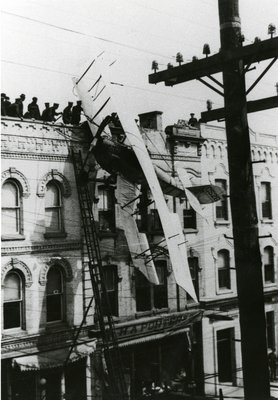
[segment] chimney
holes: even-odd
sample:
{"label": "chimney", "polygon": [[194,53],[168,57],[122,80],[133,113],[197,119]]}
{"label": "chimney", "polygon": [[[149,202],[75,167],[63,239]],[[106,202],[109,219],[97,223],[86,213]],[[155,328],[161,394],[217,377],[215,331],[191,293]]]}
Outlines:
{"label": "chimney", "polygon": [[139,115],[139,119],[140,127],[148,129],[157,130],[162,131],[162,116],[163,112],[159,111],[154,111],[146,113],[140,114]]}

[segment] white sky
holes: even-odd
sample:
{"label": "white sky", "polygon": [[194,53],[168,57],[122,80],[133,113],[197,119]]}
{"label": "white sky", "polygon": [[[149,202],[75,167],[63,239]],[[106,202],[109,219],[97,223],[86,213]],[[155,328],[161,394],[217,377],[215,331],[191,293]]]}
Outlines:
{"label": "white sky", "polygon": [[[182,52],[185,62],[191,60],[194,55],[202,59],[203,43],[209,43],[212,54],[218,52],[220,46],[219,33],[218,0],[106,0],[14,0],[2,2],[2,53],[1,57],[2,81],[2,90],[13,100],[22,93],[26,93],[25,109],[33,96],[38,97],[41,110],[44,102],[59,102],[61,111],[71,101],[77,100],[72,91],[72,76],[80,76],[101,49],[109,53],[111,57],[117,59],[121,67],[119,79],[129,87],[129,91],[138,113],[156,110],[163,111],[164,127],[175,122],[181,118],[187,119],[192,111],[199,118],[200,112],[206,110],[206,99],[212,99],[214,109],[223,106],[223,98],[197,81],[188,82],[172,87],[165,87],[163,83],[152,85],[148,84],[148,77],[153,59],[157,61],[160,69],[165,69],[169,61],[176,65],[175,56],[177,52]],[[253,42],[255,36],[259,36],[262,40],[268,38],[267,29],[269,23],[274,23],[278,27],[278,0],[239,0],[242,31],[246,39],[245,45]],[[277,134],[278,126],[278,108],[249,114],[249,126],[256,131]],[[276,95],[275,85],[278,80],[278,61],[247,98],[251,100]],[[256,65],[257,69],[247,74],[247,88],[268,64],[269,60]],[[71,32],[29,20],[34,19],[76,32]],[[12,13],[28,18],[24,19],[7,13]]]}

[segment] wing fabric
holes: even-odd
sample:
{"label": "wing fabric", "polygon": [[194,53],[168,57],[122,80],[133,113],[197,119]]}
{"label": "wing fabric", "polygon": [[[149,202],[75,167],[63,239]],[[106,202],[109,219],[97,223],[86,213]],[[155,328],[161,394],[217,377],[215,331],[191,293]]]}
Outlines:
{"label": "wing fabric", "polygon": [[116,80],[110,79],[108,70],[103,65],[102,70],[105,75],[106,85],[109,85],[111,95],[121,122],[127,137],[137,157],[148,183],[159,214],[165,237],[176,282],[180,286],[197,302],[197,299],[191,277],[188,262],[184,235],[182,231],[181,224],[178,215],[170,212],[164,198],[154,167],[144,143],[138,126],[135,121],[135,116],[130,108],[130,98],[120,85],[111,85],[110,82]]}
{"label": "wing fabric", "polygon": [[[129,203],[139,195],[139,191],[134,184],[127,181],[118,176],[117,179],[117,185],[116,194],[117,202],[116,206],[117,224],[119,228],[124,230],[130,252],[134,266],[140,270],[151,283],[158,285],[159,281],[153,261],[151,260],[152,256],[149,248],[149,244],[146,235],[138,231],[136,222],[132,215],[135,210],[135,202]],[[143,255],[138,257],[141,253]]]}

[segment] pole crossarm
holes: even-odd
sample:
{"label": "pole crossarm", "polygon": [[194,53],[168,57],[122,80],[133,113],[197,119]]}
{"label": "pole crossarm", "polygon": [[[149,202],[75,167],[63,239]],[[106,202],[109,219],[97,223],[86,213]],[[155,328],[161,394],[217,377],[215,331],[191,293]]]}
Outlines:
{"label": "pole crossarm", "polygon": [[201,78],[197,78],[197,80],[204,84],[204,85],[208,87],[223,97],[224,95],[223,93],[207,82],[203,79]]}
{"label": "pole crossarm", "polygon": [[[273,108],[278,107],[278,96],[274,96],[266,98],[252,101],[248,101],[247,104],[247,112],[250,113],[269,109]],[[218,108],[218,109],[207,111],[201,113],[201,122],[206,122],[225,119],[225,115],[230,112],[229,111],[228,109],[226,112],[225,108]]]}
{"label": "pole crossarm", "polygon": [[154,84],[164,81],[166,86],[172,86],[184,82],[221,72],[223,71],[223,65],[235,61],[242,60],[245,66],[252,63],[261,61],[272,58],[278,57],[278,37],[276,37],[242,47],[238,47],[235,49],[231,49],[228,51],[222,50],[218,53],[209,57],[208,57],[178,66],[157,72],[149,75],[149,83]]}

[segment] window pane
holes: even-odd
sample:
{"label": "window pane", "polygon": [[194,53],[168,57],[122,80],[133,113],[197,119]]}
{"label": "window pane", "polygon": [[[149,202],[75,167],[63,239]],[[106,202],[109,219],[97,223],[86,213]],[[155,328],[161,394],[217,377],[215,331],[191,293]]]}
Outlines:
{"label": "window pane", "polygon": [[271,187],[269,182],[264,182],[262,183],[261,184],[261,193],[262,213],[262,217],[265,218],[271,219],[272,218],[271,195]]}
{"label": "window pane", "polygon": [[2,219],[1,224],[2,234],[18,234],[19,232],[19,209],[2,209]]}
{"label": "window pane", "polygon": [[58,294],[56,295],[48,295],[47,298],[47,305],[46,303],[47,309],[47,322],[60,321],[62,320],[62,295]]}
{"label": "window pane", "polygon": [[56,231],[60,231],[60,209],[54,208],[50,208],[45,210],[45,226],[47,231],[52,231],[52,232]]}
{"label": "window pane", "polygon": [[[225,197],[223,200],[219,200],[216,204],[216,218],[219,219],[228,220],[228,205],[227,200]],[[227,188],[226,180],[218,179],[216,179],[214,183],[222,189],[223,189],[226,194]]]}
{"label": "window pane", "polygon": [[4,301],[20,300],[21,298],[21,281],[19,276],[15,273],[9,273],[6,277],[4,283]]}
{"label": "window pane", "polygon": [[21,301],[14,301],[16,302],[12,302],[4,303],[4,329],[9,329],[14,328],[21,327]]}
{"label": "window pane", "polygon": [[98,207],[101,210],[111,210],[113,207],[113,194],[112,189],[108,189],[100,187],[98,189],[99,198]]}
{"label": "window pane", "polygon": [[7,182],[3,185],[2,190],[2,207],[14,207],[18,206],[18,189],[16,185],[14,183],[10,182]]}
{"label": "window pane", "polygon": [[139,311],[146,311],[151,309],[151,297],[150,286],[149,282],[141,272],[137,270],[135,270],[135,274],[136,296],[136,310]]}
{"label": "window pane", "polygon": [[58,269],[52,268],[51,268],[48,273],[47,276],[47,285],[46,290],[48,295],[50,294],[54,294],[61,293],[62,291],[62,278],[61,273]]}
{"label": "window pane", "polygon": [[264,264],[272,264],[273,262],[273,248],[269,246],[264,249]]}
{"label": "window pane", "polygon": [[46,187],[45,206],[45,207],[60,206],[59,191],[58,187],[53,183],[48,183]]}

